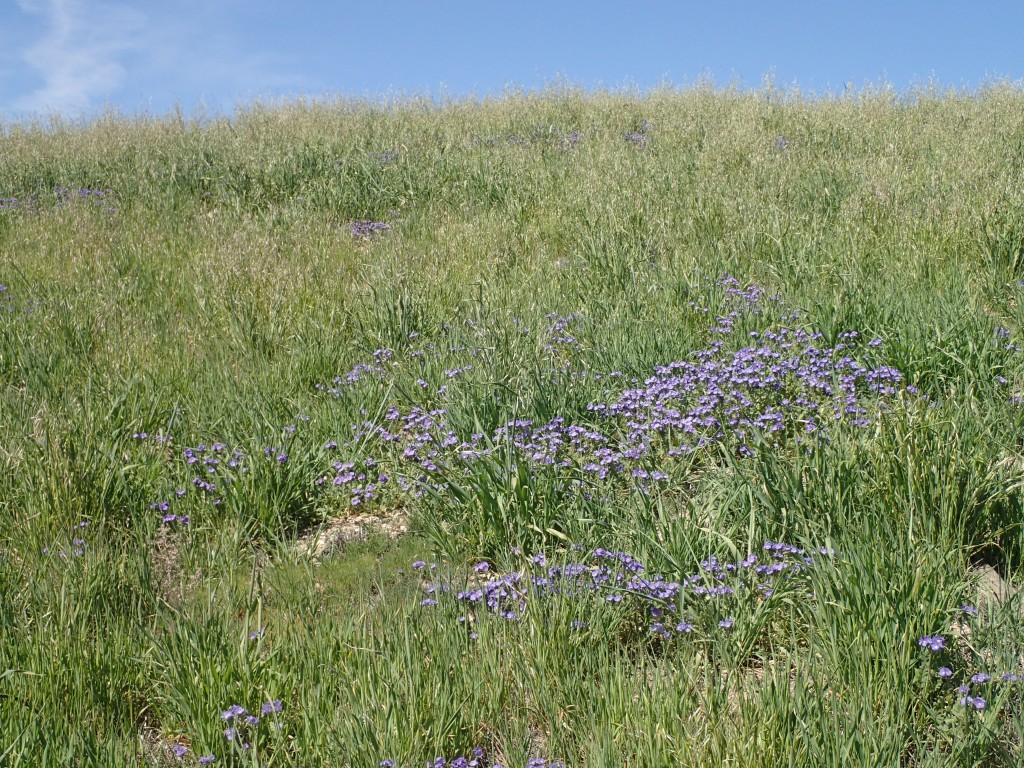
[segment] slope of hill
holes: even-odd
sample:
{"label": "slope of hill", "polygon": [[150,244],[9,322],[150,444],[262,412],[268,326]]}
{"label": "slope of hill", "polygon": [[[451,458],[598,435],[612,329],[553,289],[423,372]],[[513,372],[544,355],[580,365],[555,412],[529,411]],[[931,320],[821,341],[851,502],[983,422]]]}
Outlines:
{"label": "slope of hill", "polygon": [[0,136],[0,763],[7,765],[418,766],[434,766],[1017,765],[1021,759],[1024,626],[1019,600],[1024,476],[1024,94],[1007,85],[974,94],[873,92],[822,102],[780,92],[539,93],[480,103],[306,104],[251,108],[231,120],[105,118],[86,125],[6,126]]}

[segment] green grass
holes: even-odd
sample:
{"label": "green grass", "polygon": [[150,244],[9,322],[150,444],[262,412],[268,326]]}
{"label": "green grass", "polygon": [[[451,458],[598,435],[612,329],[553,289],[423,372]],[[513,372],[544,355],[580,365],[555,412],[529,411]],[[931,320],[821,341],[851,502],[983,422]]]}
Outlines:
{"label": "green grass", "polygon": [[[588,93],[568,89],[447,105],[327,103],[248,108],[230,120],[106,117],[87,124],[0,125],[0,199],[0,269],[0,560],[0,764],[15,766],[191,765],[211,753],[217,766],[415,766],[484,749],[484,764],[520,768],[532,757],[574,766],[1014,766],[1024,760],[1022,688],[1001,675],[1024,675],[1024,607],[1016,597],[1001,607],[978,596],[979,568],[992,565],[1016,591],[1024,552],[1024,93],[1006,84],[973,93],[872,91],[827,101],[772,90]],[[711,444],[677,455],[685,430],[659,431],[622,470],[598,475],[592,435],[548,465],[499,430],[514,420],[571,425],[627,448],[634,424],[597,413],[666,366],[704,351],[724,367],[753,344],[784,356],[837,346],[859,366],[901,373],[891,394],[856,385],[867,426],[792,401],[811,392],[797,374],[750,394],[757,408],[787,413],[780,432],[701,426]],[[548,567],[584,562],[586,579],[597,578],[595,548],[629,553],[670,583],[698,575],[673,601],[649,601],[625,580],[549,593],[531,556],[543,552]],[[765,541],[801,546],[814,563],[764,594],[742,567],[719,582],[701,561],[773,560]],[[312,559],[303,542],[354,514],[409,525],[402,537],[376,533]],[[493,578],[517,574],[514,621],[455,598]],[[227,741],[222,711],[280,700],[281,708]],[[954,688],[979,672],[994,681],[968,684],[986,708],[963,707]],[[355,238],[349,225],[365,219],[389,224],[379,235]],[[733,582],[736,592],[709,599],[694,590]],[[809,333],[791,349],[767,333]],[[934,654],[917,641],[936,634],[946,643]],[[397,426],[421,413],[434,415],[406,433]]]}

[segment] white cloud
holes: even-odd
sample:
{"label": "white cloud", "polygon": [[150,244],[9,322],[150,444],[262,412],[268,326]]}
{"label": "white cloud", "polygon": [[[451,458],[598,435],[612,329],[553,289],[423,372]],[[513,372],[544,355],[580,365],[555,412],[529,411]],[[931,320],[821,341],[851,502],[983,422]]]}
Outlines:
{"label": "white cloud", "polygon": [[94,107],[97,101],[112,95],[124,81],[126,72],[122,59],[125,54],[143,49],[146,17],[138,11],[124,6],[75,0],[17,0],[25,12],[42,15],[49,27],[43,36],[23,51],[22,60],[42,77],[43,83],[40,88],[16,100],[12,105],[15,111],[77,113]]}
{"label": "white cloud", "polygon": [[230,107],[233,100],[298,92],[309,88],[310,80],[295,71],[294,61],[273,48],[273,36],[250,34],[246,40],[235,23],[239,14],[258,6],[261,0],[163,0],[157,3],[124,0],[17,0],[17,7],[42,23],[37,38],[21,33],[26,42],[20,49],[4,42],[0,31],[0,70],[22,71],[21,75],[4,75],[7,80],[41,81],[38,87],[0,104],[0,113],[15,116],[35,113],[88,114],[107,103],[129,109],[154,107],[158,112],[181,99],[186,109],[199,100],[214,108]]}

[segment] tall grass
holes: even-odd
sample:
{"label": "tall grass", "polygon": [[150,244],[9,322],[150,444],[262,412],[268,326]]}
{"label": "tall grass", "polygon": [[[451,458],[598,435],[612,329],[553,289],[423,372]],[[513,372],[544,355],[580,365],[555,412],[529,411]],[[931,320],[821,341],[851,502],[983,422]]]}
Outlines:
{"label": "tall grass", "polygon": [[[519,768],[532,759],[575,766],[776,765],[1017,765],[1021,760],[1022,605],[978,593],[993,568],[1014,596],[1020,583],[1024,478],[1024,250],[1024,95],[1005,84],[972,93],[872,91],[819,101],[772,89],[585,93],[569,89],[442,105],[304,102],[243,110],[231,119],[105,117],[90,123],[0,126],[0,645],[0,764],[16,766],[194,765],[211,754],[215,765],[421,765],[438,757]],[[312,556],[311,539],[333,535],[342,519],[402,521],[411,531],[395,540],[379,532]],[[763,360],[789,366],[776,387],[761,380]],[[677,425],[689,409],[714,401],[687,429]],[[832,389],[850,387],[834,418]]]}

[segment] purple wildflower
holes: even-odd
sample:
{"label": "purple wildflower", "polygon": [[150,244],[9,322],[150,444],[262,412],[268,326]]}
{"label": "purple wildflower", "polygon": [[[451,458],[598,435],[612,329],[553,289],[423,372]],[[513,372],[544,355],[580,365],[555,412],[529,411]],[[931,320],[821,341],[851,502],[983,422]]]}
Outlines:
{"label": "purple wildflower", "polygon": [[283,708],[283,704],[281,700],[275,700],[264,703],[261,709],[261,714],[265,715],[277,713],[281,712]]}
{"label": "purple wildflower", "polygon": [[380,222],[364,219],[354,221],[349,224],[349,228],[352,235],[355,239],[363,241],[371,240],[387,232],[391,229],[391,225],[386,222]]}
{"label": "purple wildflower", "polygon": [[974,697],[968,696],[964,696],[959,699],[959,704],[968,708],[972,708],[978,711],[986,709],[987,703],[983,697],[979,696]]}
{"label": "purple wildflower", "polygon": [[223,711],[221,715],[222,719],[229,722],[233,719],[247,714],[247,710],[239,705],[231,705],[227,710]]}

